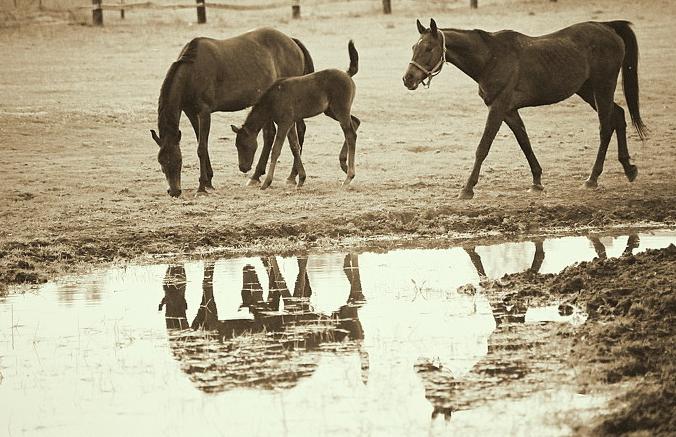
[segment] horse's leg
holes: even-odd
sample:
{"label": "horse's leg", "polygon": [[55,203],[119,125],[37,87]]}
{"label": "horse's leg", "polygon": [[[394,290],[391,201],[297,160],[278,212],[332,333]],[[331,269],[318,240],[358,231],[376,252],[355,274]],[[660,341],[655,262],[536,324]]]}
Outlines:
{"label": "horse's leg", "polygon": [[531,190],[534,191],[541,191],[544,189],[541,182],[542,169],[532,149],[528,135],[523,122],[517,110],[514,110],[506,115],[505,121],[515,136],[519,145],[527,159],[532,173],[533,183]]}
{"label": "horse's leg", "polygon": [[[197,113],[190,111],[185,111],[184,111],[192,126],[199,146],[199,119]],[[214,189],[212,182],[213,174],[213,170],[211,166],[210,159],[209,155],[207,153],[206,170],[207,170],[208,182],[206,185],[206,189]]]}
{"label": "horse's leg", "polygon": [[529,270],[534,273],[538,273],[542,265],[545,258],[545,254],[543,246],[543,240],[537,240],[534,242],[535,248],[535,252],[533,260],[531,266]]}
{"label": "horse's leg", "polygon": [[199,124],[198,147],[197,153],[200,161],[200,175],[198,193],[206,193],[206,188],[211,185],[211,178],[209,174],[210,163],[208,151],[208,140],[210,128],[211,115],[208,110],[199,113],[198,116]]}
{"label": "horse's leg", "polygon": [[345,117],[345,119],[341,121],[341,125],[345,138],[345,142],[343,146],[344,149],[346,142],[348,151],[347,162],[347,172],[346,177],[343,183],[343,187],[349,185],[356,175],[355,168],[356,141],[357,137],[356,129],[353,125],[351,117]]}
{"label": "horse's leg", "polygon": [[247,184],[249,186],[260,185],[260,176],[266,174],[266,168],[272,146],[276,133],[276,129],[274,124],[271,120],[270,123],[263,127],[263,135],[264,141],[260,156],[254,172]]}
{"label": "horse's leg", "polygon": [[284,123],[278,124],[278,126],[273,145],[268,169],[266,177],[261,187],[262,190],[268,188],[272,182],[277,161],[280,155],[284,140],[293,124],[292,122],[286,122]]}
{"label": "horse's leg", "polygon": [[[328,108],[324,113],[324,114],[340,123],[344,133],[345,139],[339,154],[339,161],[341,169],[348,175],[343,183],[344,186],[349,184],[354,177],[354,154],[356,147],[356,132],[361,122],[357,117],[350,115],[349,121],[341,121],[332,108]],[[353,152],[352,157],[352,171],[353,169],[352,177],[349,176],[348,153],[350,147],[350,143],[347,138],[353,135],[354,137],[354,143],[352,147]],[[349,126],[351,133],[346,135],[346,130],[343,126]]]}
{"label": "horse's leg", "polygon": [[614,104],[614,109],[613,118],[615,130],[617,138],[618,150],[618,158],[624,170],[625,175],[630,182],[632,182],[636,179],[638,172],[637,166],[630,164],[630,156],[628,151],[626,135],[626,126],[627,126],[624,109],[615,103]]}
{"label": "horse's leg", "polygon": [[[303,185],[306,178],[306,174],[301,159],[301,147],[299,143],[299,138],[296,130],[296,126],[291,126],[287,135],[289,143],[294,159],[292,175],[294,171],[298,173],[298,182],[295,188],[300,189]],[[287,182],[295,183],[295,177],[293,178],[290,176],[287,180]]]}
{"label": "horse's leg", "polygon": [[461,199],[470,199],[474,196],[473,187],[477,184],[482,163],[487,156],[493,141],[504,119],[504,111],[494,106],[490,108],[482,137],[475,153],[475,160],[473,169],[464,187],[458,197]]}
{"label": "horse's leg", "polygon": [[[618,158],[624,169],[625,174],[630,182],[634,181],[638,173],[637,167],[631,164],[627,146],[626,135],[626,121],[624,109],[615,103],[613,103],[613,127],[616,133],[618,146]],[[587,82],[577,94],[591,106],[595,110],[597,110],[593,90]]]}
{"label": "horse's leg", "polygon": [[[348,145],[346,140],[341,149],[339,156],[339,160],[341,169],[346,173],[348,172],[347,158],[348,156]],[[352,126],[355,132],[356,132],[360,125],[360,120],[356,117],[351,115],[351,120]]]}
{"label": "horse's leg", "polygon": [[[295,127],[290,130],[295,130],[297,134],[300,153],[302,156],[302,153],[306,129],[306,123],[302,119],[295,123]],[[294,184],[296,183],[295,179],[298,174],[298,171],[294,165],[288,178],[287,179],[287,184]]]}

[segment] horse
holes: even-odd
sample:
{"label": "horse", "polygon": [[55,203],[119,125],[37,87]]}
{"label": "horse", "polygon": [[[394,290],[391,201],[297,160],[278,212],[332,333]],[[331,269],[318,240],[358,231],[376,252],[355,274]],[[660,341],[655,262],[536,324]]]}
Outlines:
{"label": "horse", "polygon": [[600,141],[597,156],[590,175],[584,184],[588,188],[597,188],[606,153],[613,132],[617,133],[618,157],[628,180],[633,183],[638,173],[637,167],[631,164],[626,139],[626,123],[624,110],[613,100],[620,69],[623,77],[623,89],[632,122],[641,139],[645,139],[647,131],[639,113],[638,44],[630,23],[626,21],[596,22],[578,23],[547,35],[532,37],[510,30],[491,33],[481,30],[439,29],[433,18],[428,29],[416,20],[420,38],[413,48],[412,59],[403,77],[404,86],[413,91],[421,84],[428,87],[433,77],[440,73],[445,62],[450,62],[478,83],[480,96],[489,109],[484,131],[476,151],[473,170],[459,195],[460,199],[471,199],[478,180],[481,166],[503,121],[512,131],[529,164],[532,175],[532,191],[544,190],[541,180],[542,169],[533,151],[523,122],[518,112],[520,108],[554,104],[577,94],[597,112],[600,126]]}
{"label": "horse", "polygon": [[339,157],[341,169],[347,174],[342,186],[348,185],[355,176],[354,166],[357,131],[361,121],[351,114],[351,107],[357,89],[352,79],[358,70],[358,53],[352,41],[348,42],[350,65],[346,72],[336,69],[328,69],[301,76],[281,79],[272,86],[253,107],[241,127],[231,126],[237,135],[235,143],[238,153],[240,170],[245,172],[250,169],[257,146],[257,137],[260,130],[272,121],[278,126],[272,150],[272,156],[266,178],[261,186],[262,190],[266,189],[272,182],[277,161],[286,136],[288,135],[290,147],[294,157],[294,167],[298,173],[298,182],[296,187],[300,188],[304,183],[306,175],[301,159],[299,138],[291,127],[305,118],[313,117],[322,113],[339,122],[344,134],[345,138]]}
{"label": "horse", "polygon": [[[151,129],[151,136],[159,147],[158,160],[169,185],[168,194],[177,198],[181,193],[181,175],[182,159],[180,147],[181,132],[179,126],[181,111],[185,113],[191,124],[198,142],[197,152],[200,163],[200,173],[198,193],[206,193],[206,189],[213,189],[212,179],[213,175],[208,149],[208,140],[212,112],[229,112],[242,110],[253,105],[272,84],[281,77],[297,76],[314,72],[314,66],[311,56],[304,45],[298,40],[271,28],[261,28],[234,37],[222,40],[200,37],[192,40],[184,46],[177,61],[171,65],[162,84],[158,104],[158,133]],[[265,170],[276,128],[270,123],[264,130],[265,143],[256,170],[250,179],[249,184],[255,185]],[[305,134],[305,124],[301,119],[297,124],[299,142],[302,146]],[[295,168],[289,178],[295,178]]]}

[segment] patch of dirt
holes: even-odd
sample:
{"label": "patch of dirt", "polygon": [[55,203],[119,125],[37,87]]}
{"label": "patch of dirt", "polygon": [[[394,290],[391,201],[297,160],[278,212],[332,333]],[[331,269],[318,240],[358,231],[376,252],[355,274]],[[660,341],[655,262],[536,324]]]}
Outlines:
{"label": "patch of dirt", "polygon": [[597,259],[572,266],[555,275],[542,275],[529,272],[506,276],[492,285],[507,293],[513,300],[555,298],[585,308],[590,319],[575,332],[571,356],[584,390],[602,389],[610,384],[621,384],[627,388],[625,396],[615,401],[614,412],[580,432],[607,435],[645,432],[651,435],[673,435],[676,431],[676,350],[673,345],[676,333],[676,248],[672,243],[668,248],[612,259]]}
{"label": "patch of dirt", "polygon": [[[498,234],[508,237],[653,222],[669,226],[676,223],[676,122],[670,109],[676,95],[672,74],[676,67],[676,46],[671,45],[676,4],[668,1],[638,2],[609,0],[552,2],[485,1],[477,12],[458,2],[429,10],[443,27],[480,28],[492,31],[509,28],[533,35],[548,33],[574,21],[631,19],[640,44],[641,115],[651,130],[650,140],[642,144],[632,130],[629,135],[629,150],[640,171],[637,182],[627,182],[611,145],[598,191],[581,189],[596,155],[598,124],[595,112],[577,96],[556,105],[521,111],[544,175],[545,193],[529,194],[531,172],[510,130],[503,126],[486,161],[472,202],[456,198],[471,169],[487,113],[474,82],[449,64],[429,88],[410,92],[400,83],[418,36],[413,17],[420,12],[418,3],[397,5],[392,16],[382,16],[377,5],[353,15],[354,2],[340,3],[319,11],[304,7],[303,19],[290,21],[288,8],[239,14],[210,10],[208,24],[195,26],[193,10],[129,11],[124,21],[106,10],[105,28],[61,24],[0,27],[0,46],[13,58],[0,69],[0,134],[2,138],[0,207],[0,290],[13,283],[38,282],[91,265],[167,253],[199,252],[222,246],[234,251],[281,251],[343,244],[346,238],[405,237],[441,239]],[[283,184],[291,163],[290,153],[283,152],[274,184],[266,192],[244,188],[245,177],[238,171],[230,124],[241,124],[247,112],[213,114],[210,150],[217,191],[205,197],[194,197],[199,171],[195,139],[186,116],[181,121],[183,134],[183,198],[169,199],[149,131],[156,126],[158,93],[167,70],[185,43],[197,36],[225,38],[261,25],[273,26],[305,42],[317,68],[345,68],[348,60],[346,42],[353,37],[360,54],[360,72],[354,77],[358,91],[352,111],[362,119],[357,146],[357,177],[348,191],[339,188],[343,176],[337,159],[343,136],[335,121],[322,116],[309,119],[304,158],[309,180],[300,192]],[[21,259],[33,265],[31,271],[15,266]],[[624,104],[619,88],[615,98]]]}

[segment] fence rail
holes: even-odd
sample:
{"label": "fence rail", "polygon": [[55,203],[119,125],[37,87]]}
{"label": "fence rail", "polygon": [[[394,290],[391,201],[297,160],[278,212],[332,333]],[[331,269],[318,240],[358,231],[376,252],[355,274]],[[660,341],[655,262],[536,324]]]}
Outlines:
{"label": "fence rail", "polygon": [[[130,10],[137,10],[148,9],[152,10],[175,9],[188,9],[197,8],[197,23],[206,23],[206,8],[214,9],[244,11],[266,10],[283,8],[291,6],[292,13],[291,14],[294,19],[300,18],[301,14],[301,9],[300,0],[283,0],[269,3],[244,5],[206,2],[205,0],[196,0],[196,2],[191,4],[182,3],[170,4],[161,4],[150,1],[131,3],[126,3],[122,0],[118,3],[108,3],[104,4],[102,0],[92,0],[92,6],[78,6],[74,8],[79,10],[88,9],[92,9],[92,20],[94,25],[103,25],[103,11],[119,11],[122,19],[125,17],[125,11]],[[392,14],[391,0],[382,0],[382,9],[384,14]],[[335,0],[312,0],[312,6],[335,3]],[[478,8],[478,0],[469,0],[469,8]],[[448,0],[428,0],[433,3],[444,4],[448,3]],[[551,2],[557,2],[557,0],[548,0]]]}

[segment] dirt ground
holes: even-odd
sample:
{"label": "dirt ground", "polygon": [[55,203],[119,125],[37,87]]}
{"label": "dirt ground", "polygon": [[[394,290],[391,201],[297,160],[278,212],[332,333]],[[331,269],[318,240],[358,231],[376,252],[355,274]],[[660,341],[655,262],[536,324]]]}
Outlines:
{"label": "dirt ground", "polygon": [[[220,11],[210,13],[208,25],[192,25],[194,11],[129,12],[124,22],[108,11],[104,29],[49,21],[45,24],[1,27],[0,40],[3,62],[0,72],[0,171],[4,188],[0,192],[0,284],[37,282],[87,266],[160,254],[197,252],[218,248],[234,251],[273,251],[341,244],[346,237],[480,238],[487,235],[543,234],[651,222],[670,227],[676,219],[676,122],[671,111],[676,90],[672,80],[676,63],[673,20],[676,4],[669,1],[639,2],[610,0],[549,2],[544,0],[482,5],[477,12],[457,4],[447,7],[402,3],[391,16],[381,15],[376,8],[350,13],[350,2],[338,9],[306,9],[302,20],[289,20],[287,10],[256,13]],[[357,176],[351,189],[341,189],[342,173],[336,160],[343,136],[337,124],[323,116],[309,120],[304,160],[309,180],[300,192],[283,184],[291,163],[290,153],[284,151],[274,185],[267,192],[243,187],[246,177],[239,172],[230,124],[242,122],[246,112],[215,114],[209,144],[217,191],[204,197],[194,197],[199,173],[195,140],[185,116],[182,120],[184,161],[182,198],[170,199],[148,130],[155,127],[157,96],[166,71],[188,39],[197,36],[228,37],[261,25],[270,25],[301,39],[308,46],[317,68],[348,67],[347,40],[353,38],[360,53],[360,69],[355,79],[359,91],[353,109],[362,120],[357,151]],[[577,96],[553,106],[521,111],[544,172],[544,194],[528,194],[531,172],[512,134],[503,126],[485,163],[474,200],[462,201],[455,198],[469,173],[487,113],[473,82],[449,64],[428,89],[406,90],[401,81],[417,36],[414,18],[434,16],[440,26],[494,30],[510,28],[536,36],[579,21],[627,19],[634,22],[640,48],[641,111],[651,135],[643,145],[632,130],[628,148],[641,173],[634,184],[625,180],[612,142],[599,190],[582,189],[596,154],[598,126],[595,113]],[[618,89],[617,102],[625,102]]]}
{"label": "dirt ground", "polygon": [[[645,433],[649,435],[673,435],[676,431],[676,376],[674,366],[676,355],[673,346],[676,331],[674,318],[676,313],[676,247],[672,244],[668,248],[606,260],[597,259],[570,267],[556,275],[541,275],[527,272],[504,277],[492,285],[492,292],[500,291],[516,302],[561,299],[564,306],[571,304],[584,308],[589,315],[587,322],[575,331],[571,353],[571,362],[576,369],[581,391],[586,392],[608,389],[609,385],[620,385],[626,394],[621,398],[613,401],[612,413],[591,424],[586,424],[578,430],[583,434],[612,435],[631,433]],[[562,331],[563,335],[570,336],[570,331]]]}

